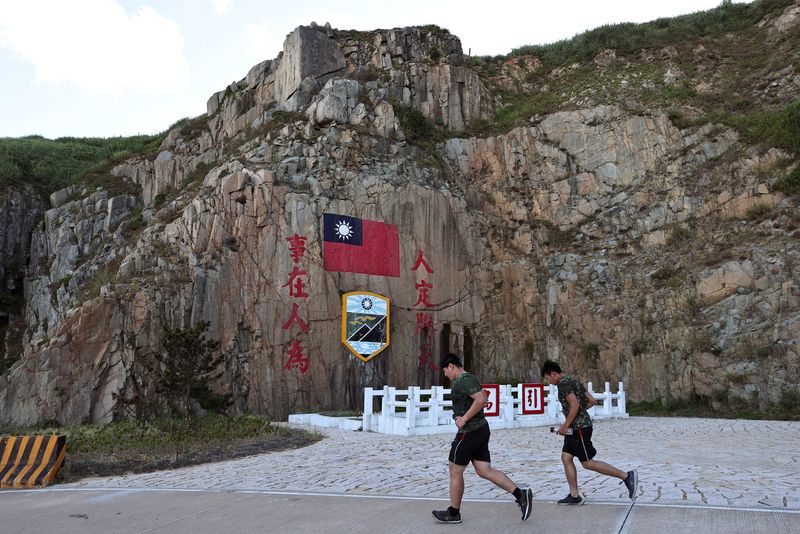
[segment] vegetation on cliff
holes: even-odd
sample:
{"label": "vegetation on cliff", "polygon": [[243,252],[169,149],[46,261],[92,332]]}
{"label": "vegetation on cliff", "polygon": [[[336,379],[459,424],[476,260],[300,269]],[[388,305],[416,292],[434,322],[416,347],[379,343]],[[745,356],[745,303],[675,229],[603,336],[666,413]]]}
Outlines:
{"label": "vegetation on cliff", "polygon": [[[501,104],[493,121],[478,121],[460,135],[494,135],[524,124],[537,115],[613,103],[649,110],[660,108],[667,111],[673,123],[682,128],[717,123],[735,128],[751,144],[769,144],[789,149],[797,157],[799,142],[796,91],[780,89],[781,71],[791,64],[800,46],[800,34],[795,27],[772,46],[764,46],[770,30],[759,22],[767,16],[779,14],[792,0],[762,0],[748,4],[725,2],[715,9],[672,18],[659,19],[643,24],[624,23],[604,26],[552,44],[523,46],[504,56],[468,58],[468,63],[493,89]],[[790,184],[783,184],[784,192],[796,192]],[[792,184],[798,180],[796,172]]]}
{"label": "vegetation on cliff", "polygon": [[0,187],[20,182],[32,183],[48,193],[72,185],[77,179],[102,167],[110,167],[110,162],[119,162],[133,155],[157,148],[162,135],[142,135],[126,137],[102,138],[82,138],[64,137],[52,140],[36,135],[17,138],[0,138]]}

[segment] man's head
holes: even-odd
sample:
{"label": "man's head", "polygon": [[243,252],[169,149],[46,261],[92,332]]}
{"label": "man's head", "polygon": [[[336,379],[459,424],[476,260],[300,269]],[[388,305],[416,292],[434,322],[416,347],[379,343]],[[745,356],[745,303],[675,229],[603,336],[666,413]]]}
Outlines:
{"label": "man's head", "polygon": [[560,366],[557,362],[550,360],[546,360],[542,366],[541,371],[541,376],[547,380],[549,384],[557,385],[560,379],[563,374],[562,370]]}
{"label": "man's head", "polygon": [[460,358],[456,354],[447,352],[440,358],[440,367],[448,379],[452,380],[463,367]]}

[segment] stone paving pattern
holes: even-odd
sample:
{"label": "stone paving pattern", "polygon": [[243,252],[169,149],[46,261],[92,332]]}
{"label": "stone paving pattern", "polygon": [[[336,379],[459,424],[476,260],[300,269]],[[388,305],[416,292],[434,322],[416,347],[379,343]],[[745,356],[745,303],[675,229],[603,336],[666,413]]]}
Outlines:
{"label": "stone paving pattern", "polygon": [[[633,417],[626,419],[596,421],[593,439],[599,458],[624,470],[637,469],[640,478],[636,502],[800,510],[800,422]],[[448,494],[447,457],[452,434],[405,437],[326,428],[315,429],[328,437],[308,447],[259,455],[233,460],[153,473],[87,479],[61,487],[244,490],[388,495],[386,496],[446,498]],[[490,446],[493,466],[507,473],[518,485],[531,487],[537,501],[551,501],[563,497],[568,491],[560,458],[562,439],[555,436],[545,427],[493,431]],[[630,503],[625,488],[618,480],[583,469],[576,460],[580,490],[592,501]],[[465,498],[506,500],[512,497],[467,469]]]}

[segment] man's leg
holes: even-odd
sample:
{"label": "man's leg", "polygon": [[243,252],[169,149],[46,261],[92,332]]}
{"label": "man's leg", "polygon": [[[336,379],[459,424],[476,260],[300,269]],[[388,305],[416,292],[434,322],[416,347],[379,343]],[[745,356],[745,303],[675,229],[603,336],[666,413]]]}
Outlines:
{"label": "man's leg", "polygon": [[571,496],[578,497],[577,472],[574,462],[574,456],[566,452],[562,452],[561,456],[564,467],[566,478],[568,483]]}
{"label": "man's leg", "polygon": [[608,476],[612,476],[624,480],[627,478],[628,474],[625,472],[605,462],[593,459],[586,461],[582,461],[581,464],[585,469],[591,470]]}
{"label": "man's leg", "polygon": [[499,487],[511,493],[513,493],[517,486],[514,482],[512,482],[506,474],[498,470],[493,468],[489,462],[473,460],[473,465],[477,474],[481,477],[492,482]]}
{"label": "man's leg", "polygon": [[522,520],[524,521],[528,519],[531,513],[532,490],[530,488],[522,489],[517,486],[506,474],[492,467],[490,462],[478,460],[473,460],[472,462],[476,472],[480,477],[490,481],[499,487],[507,491],[513,495],[522,513]]}
{"label": "man's leg", "polygon": [[466,467],[450,462],[449,464],[450,486],[450,506],[455,509],[460,509],[460,507],[464,491],[464,471]]}

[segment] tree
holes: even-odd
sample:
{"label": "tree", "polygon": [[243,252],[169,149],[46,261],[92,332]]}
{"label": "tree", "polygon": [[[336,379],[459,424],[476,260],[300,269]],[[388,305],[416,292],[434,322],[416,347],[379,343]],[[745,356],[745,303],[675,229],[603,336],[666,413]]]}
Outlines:
{"label": "tree", "polygon": [[196,404],[207,411],[224,412],[231,403],[230,394],[219,394],[212,391],[210,385],[222,376],[222,372],[218,369],[224,360],[224,355],[219,352],[219,341],[203,339],[203,334],[210,323],[202,321],[192,328],[182,329],[165,328],[162,351],[154,353],[155,359],[162,365],[158,382],[158,390],[170,403],[170,408],[184,416],[194,415]]}

